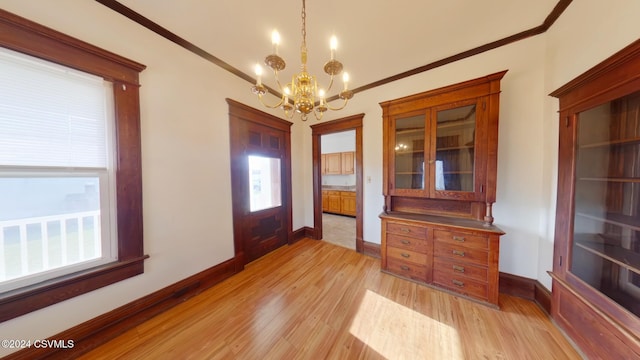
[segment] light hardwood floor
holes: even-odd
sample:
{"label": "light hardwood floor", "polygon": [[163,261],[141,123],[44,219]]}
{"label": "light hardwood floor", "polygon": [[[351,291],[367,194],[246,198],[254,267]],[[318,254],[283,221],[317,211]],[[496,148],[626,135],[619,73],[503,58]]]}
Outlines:
{"label": "light hardwood floor", "polygon": [[153,318],[89,353],[83,359],[389,359],[577,359],[581,358],[540,309],[531,301],[504,295],[500,297],[501,310],[497,310],[380,272],[379,260],[321,241],[305,239],[291,246],[285,246],[246,266],[245,270],[197,296]]}

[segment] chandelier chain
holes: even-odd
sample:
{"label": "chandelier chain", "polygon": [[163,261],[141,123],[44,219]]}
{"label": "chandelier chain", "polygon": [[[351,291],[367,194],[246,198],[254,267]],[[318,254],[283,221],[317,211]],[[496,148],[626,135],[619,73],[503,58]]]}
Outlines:
{"label": "chandelier chain", "polygon": [[306,1],[304,0],[302,2],[303,4],[301,13],[302,25],[301,33],[302,35],[302,41],[301,48],[306,50],[306,7],[305,5]]}

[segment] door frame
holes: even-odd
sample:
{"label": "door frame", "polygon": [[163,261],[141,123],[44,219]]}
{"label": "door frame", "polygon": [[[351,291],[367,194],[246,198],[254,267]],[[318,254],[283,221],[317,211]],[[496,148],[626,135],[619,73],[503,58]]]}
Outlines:
{"label": "door frame", "polygon": [[291,245],[293,240],[292,227],[292,194],[291,183],[292,179],[291,168],[291,143],[290,139],[291,133],[290,128],[292,123],[248,106],[228,98],[226,100],[229,106],[229,122],[231,171],[232,189],[232,208],[234,239],[234,251],[236,262],[236,271],[242,270],[247,262],[242,236],[243,232],[242,225],[243,208],[234,197],[234,187],[239,186],[234,180],[235,174],[243,171],[241,162],[233,161],[235,157],[245,154],[247,149],[242,145],[239,122],[244,121],[252,122],[262,126],[267,126],[284,133],[284,155],[281,163],[283,176],[282,183],[282,205],[285,209],[284,227],[286,232],[287,244]]}
{"label": "door frame", "polygon": [[314,226],[313,233],[315,239],[319,240],[323,237],[322,214],[321,145],[320,137],[324,135],[351,130],[355,130],[356,136],[355,164],[356,184],[356,251],[360,253],[364,253],[363,226],[363,169],[362,162],[363,158],[362,139],[362,130],[364,113],[359,114],[347,117],[310,126],[312,130],[313,181]]}

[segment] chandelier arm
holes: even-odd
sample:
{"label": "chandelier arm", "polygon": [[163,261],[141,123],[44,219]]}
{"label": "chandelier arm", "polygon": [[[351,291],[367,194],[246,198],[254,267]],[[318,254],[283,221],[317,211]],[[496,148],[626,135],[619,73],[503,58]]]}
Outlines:
{"label": "chandelier arm", "polygon": [[349,99],[344,99],[342,106],[334,108],[335,107],[331,107],[327,102],[326,104],[327,108],[333,111],[341,110],[345,108],[347,104]]}
{"label": "chandelier arm", "polygon": [[334,76],[332,75],[330,75],[330,82],[327,89],[326,88],[325,94],[328,94],[331,90],[332,86],[334,82]]}
{"label": "chandelier arm", "polygon": [[260,101],[265,107],[270,108],[272,109],[281,107],[284,101],[284,98],[280,98],[280,100],[277,104],[273,105],[270,105],[264,102],[263,97],[262,95],[258,95],[258,97]]}
{"label": "chandelier arm", "polygon": [[314,114],[314,118],[315,116],[316,120],[320,121],[322,119],[324,112],[319,111],[315,111],[313,112]]}
{"label": "chandelier arm", "polygon": [[284,97],[285,92],[283,87],[279,79],[278,72],[277,70],[274,70],[274,76],[275,80],[280,92],[281,92],[283,97]]}

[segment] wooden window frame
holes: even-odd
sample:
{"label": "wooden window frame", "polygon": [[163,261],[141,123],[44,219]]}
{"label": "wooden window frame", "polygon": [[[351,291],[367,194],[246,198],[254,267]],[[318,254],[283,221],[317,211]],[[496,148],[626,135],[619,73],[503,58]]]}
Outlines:
{"label": "wooden window frame", "polygon": [[0,323],[5,321],[140,274],[144,272],[144,259],[149,258],[143,252],[141,157],[139,89],[139,74],[145,66],[0,9],[0,46],[99,76],[113,83],[114,93],[116,172],[116,195],[118,260],[112,263],[0,294]]}

